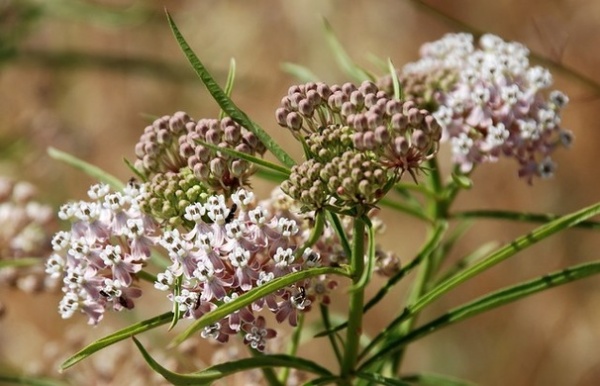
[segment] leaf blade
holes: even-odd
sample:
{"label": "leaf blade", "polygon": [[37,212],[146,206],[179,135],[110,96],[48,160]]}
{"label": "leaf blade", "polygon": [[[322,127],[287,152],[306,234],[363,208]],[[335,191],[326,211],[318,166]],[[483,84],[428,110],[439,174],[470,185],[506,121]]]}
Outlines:
{"label": "leaf blade", "polygon": [[74,365],[98,351],[113,344],[138,334],[160,326],[172,321],[172,312],[168,312],[129,326],[93,342],[78,352],[70,357],[61,364],[60,370],[63,371]]}
{"label": "leaf blade", "polygon": [[174,385],[195,385],[208,384],[224,377],[241,371],[259,368],[266,368],[279,367],[294,368],[323,376],[332,376],[331,372],[323,367],[311,361],[298,357],[280,354],[276,355],[269,355],[246,358],[231,362],[215,365],[194,373],[186,374],[175,373],[165,368],[153,359],[144,347],[137,339],[133,338],[134,342],[148,364],[157,372]]}
{"label": "leaf blade", "polygon": [[117,178],[96,166],[88,163],[72,155],[52,147],[48,147],[47,152],[51,158],[65,163],[102,182],[106,183],[116,190],[121,190],[124,188],[124,184]]}
{"label": "leaf blade", "polygon": [[276,158],[284,165],[291,168],[295,163],[291,157],[260,127],[255,123],[240,109],[235,104],[224,92],[193,51],[179,30],[168,11],[166,11],[167,20],[177,42],[196,73],[222,110],[235,121],[255,134]]}

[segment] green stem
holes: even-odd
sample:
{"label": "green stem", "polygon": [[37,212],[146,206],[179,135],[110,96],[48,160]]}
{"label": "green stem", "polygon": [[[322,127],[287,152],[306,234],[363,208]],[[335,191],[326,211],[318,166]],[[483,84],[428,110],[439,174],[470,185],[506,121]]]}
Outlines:
{"label": "green stem", "polygon": [[[294,329],[291,340],[289,348],[288,355],[296,357],[296,355],[299,344],[304,322],[304,314],[300,312],[298,319],[298,325]],[[280,375],[282,380],[280,384],[287,385],[287,383],[290,371],[290,367],[285,367]]]}
{"label": "green stem", "polygon": [[143,270],[136,273],[137,277],[150,283],[153,283],[157,281],[157,277]]}
{"label": "green stem", "polygon": [[392,208],[393,209],[407,214],[416,218],[427,222],[428,223],[432,223],[432,220],[421,210],[410,205],[404,204],[388,198],[384,198],[379,201],[379,205]]}
{"label": "green stem", "polygon": [[[350,293],[350,302],[347,334],[345,354],[342,366],[342,377],[346,379],[348,385],[350,385],[349,378],[354,371],[357,362],[360,338],[362,334],[364,292],[364,288],[358,287]],[[365,248],[364,244],[365,226],[364,220],[360,217],[354,218],[352,255],[350,263],[352,275],[353,285],[356,285],[360,280],[362,276],[364,268],[364,254]]]}
{"label": "green stem", "polygon": [[[445,219],[450,205],[455,196],[458,189],[454,188],[446,189],[443,184],[439,166],[436,157],[428,161],[430,171],[429,178],[429,185],[434,193],[434,197],[429,204],[429,215],[434,221],[435,226],[430,229],[428,238],[431,239],[435,236],[436,229],[441,227],[446,228],[447,226]],[[426,291],[432,278],[436,271],[443,256],[435,256],[437,251],[434,250],[423,258],[421,265],[410,292],[406,304],[414,304]],[[414,327],[418,318],[418,313],[416,313],[395,329],[387,340],[394,340],[409,333]],[[397,374],[401,365],[405,351],[403,348],[393,355],[391,359],[392,375]]]}
{"label": "green stem", "polygon": [[[476,218],[480,218],[506,220],[525,222],[543,223],[555,220],[561,217],[561,215],[554,214],[524,213],[512,211],[498,210],[470,210],[468,211],[461,211],[450,214],[449,218],[455,219]],[[577,228],[596,229],[600,229],[600,222],[594,221],[583,221],[575,226]]]}
{"label": "green stem", "polygon": [[[342,362],[342,356],[340,350],[336,341],[336,333],[327,334],[329,340],[333,351],[340,366]],[[327,331],[331,330],[331,323],[329,315],[329,311],[328,306],[324,305],[325,304],[320,304],[321,315],[324,326]]]}

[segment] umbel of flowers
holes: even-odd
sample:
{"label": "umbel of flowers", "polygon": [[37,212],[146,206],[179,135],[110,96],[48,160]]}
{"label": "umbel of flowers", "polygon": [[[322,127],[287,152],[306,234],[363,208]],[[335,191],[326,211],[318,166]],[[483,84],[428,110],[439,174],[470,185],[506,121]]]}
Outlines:
{"label": "umbel of flowers", "polygon": [[[474,166],[483,162],[492,162],[504,156],[515,158],[519,165],[519,176],[531,182],[534,177],[550,177],[556,167],[550,156],[557,147],[568,147],[572,141],[572,132],[561,128],[560,110],[568,103],[568,98],[559,91],[551,91],[547,97],[545,91],[552,83],[552,76],[547,69],[529,64],[527,47],[515,42],[505,42],[497,36],[488,34],[481,37],[476,45],[471,34],[448,34],[440,40],[423,45],[421,49],[421,59],[404,67],[399,75],[406,97],[413,99],[421,106],[432,111],[443,129],[443,140],[451,143],[453,160],[463,172],[470,172]],[[390,84],[390,77],[382,82]]]}
{"label": "umbel of flowers", "polygon": [[348,83],[341,86],[312,83],[291,87],[276,113],[278,124],[291,130],[295,137],[303,143],[307,156],[307,161],[293,168],[289,179],[282,184],[282,189],[293,198],[299,201],[305,210],[315,210],[328,206],[343,210],[362,205],[374,205],[406,171],[414,177],[421,164],[435,155],[441,135],[441,128],[433,116],[426,110],[419,108],[414,102],[397,100],[380,90],[371,82],[365,81],[358,87]]}

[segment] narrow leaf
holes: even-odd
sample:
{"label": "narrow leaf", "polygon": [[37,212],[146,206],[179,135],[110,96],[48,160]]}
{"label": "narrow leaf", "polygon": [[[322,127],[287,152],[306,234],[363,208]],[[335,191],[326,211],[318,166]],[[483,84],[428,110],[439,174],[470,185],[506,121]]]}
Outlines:
{"label": "narrow leaf", "polygon": [[[236,67],[236,63],[234,58],[232,58],[231,57],[229,70],[224,90],[225,94],[229,97],[231,97],[233,89],[233,87],[235,79]],[[219,119],[223,119],[226,115],[224,111],[222,109],[219,113]]]}
{"label": "narrow leaf", "polygon": [[234,312],[273,292],[291,285],[299,281],[312,277],[324,274],[334,274],[349,277],[349,273],[345,269],[333,267],[318,267],[295,272],[275,279],[259,287],[254,288],[248,292],[241,295],[233,301],[221,305],[214,310],[204,315],[197,320],[173,340],[171,345],[177,345],[205,327],[215,323]]}
{"label": "narrow leaf", "polygon": [[299,81],[305,83],[312,82],[316,82],[319,80],[318,76],[314,74],[311,70],[304,66],[295,63],[285,62],[281,64],[281,69],[289,74],[293,76]]}
{"label": "narrow leaf", "polygon": [[67,383],[56,380],[49,378],[44,378],[32,377],[21,375],[8,375],[0,374],[0,384],[15,385],[40,386],[67,386]]}
{"label": "narrow leaf", "polygon": [[390,386],[414,386],[410,383],[399,379],[386,377],[377,373],[360,372],[356,374],[357,377],[379,385]]}
{"label": "narrow leaf", "polygon": [[426,373],[428,374],[417,374],[404,376],[400,379],[408,382],[413,385],[426,386],[474,386],[475,384],[471,382],[463,380],[457,378],[444,375],[434,374]]}
{"label": "narrow leaf", "polygon": [[124,184],[119,179],[104,171],[96,166],[90,164],[74,156],[49,146],[47,151],[51,158],[61,161],[75,168],[80,170],[99,181],[106,183],[116,190],[123,190]]}
{"label": "narrow leaf", "polygon": [[285,175],[279,172],[276,172],[271,169],[263,168],[265,167],[258,166],[255,175],[258,177],[267,181],[275,182],[275,183],[279,184],[286,180],[288,177],[288,175]]}
{"label": "narrow leaf", "polygon": [[137,169],[133,163],[126,158],[123,158],[123,159],[125,163],[135,176],[136,176],[143,182],[147,182],[148,179],[147,178],[144,174]]}
{"label": "narrow leaf", "polygon": [[[450,214],[449,218],[481,218],[488,219],[507,220],[524,222],[543,223],[555,220],[561,217],[560,215],[554,214],[526,213],[500,210],[487,210],[477,210],[463,211]],[[576,228],[600,229],[600,222],[587,220],[589,221],[583,221],[575,225]]]}
{"label": "narrow leaf", "polygon": [[332,375],[331,376],[327,376],[321,377],[315,379],[304,383],[303,386],[317,386],[326,385],[336,384],[340,383],[335,381],[340,381],[342,379],[338,376]]}
{"label": "narrow leaf", "polygon": [[287,178],[291,172],[288,168],[277,165],[260,158],[251,155],[246,153],[235,150],[230,148],[214,145],[201,140],[196,140],[196,142],[206,147],[215,151],[223,153],[232,157],[239,158],[273,171],[282,174]]}
{"label": "narrow leaf", "polygon": [[115,332],[90,344],[86,347],[62,363],[60,370],[64,370],[72,366],[96,352],[113,344],[133,336],[147,331],[168,323],[168,322],[172,320],[172,312],[168,312],[157,316],[137,323]]}
{"label": "narrow leaf", "polygon": [[402,89],[401,89],[397,71],[390,58],[388,58],[388,70],[389,70],[392,81],[394,96],[395,100],[401,100],[403,97]]}
{"label": "narrow leaf", "polygon": [[291,157],[261,128],[255,123],[240,109],[235,104],[224,92],[193,51],[182,35],[168,12],[165,12],[171,29],[180,47],[195,71],[209,92],[221,108],[229,116],[235,121],[255,134],[262,142],[281,163],[288,167],[292,167],[295,163]]}
{"label": "narrow leaf", "polygon": [[323,23],[325,31],[325,37],[340,67],[348,76],[356,81],[361,82],[367,80],[373,80],[371,75],[355,64],[345,50],[343,46],[337,38],[330,24],[327,19],[323,18]]}
{"label": "narrow leaf", "polygon": [[305,371],[324,376],[332,376],[331,372],[325,368],[311,361],[297,357],[285,355],[268,355],[246,358],[209,367],[201,371],[189,374],[181,374],[169,371],[153,359],[138,340],[133,338],[136,345],[151,368],[160,374],[168,381],[175,385],[199,385],[208,384],[225,377],[239,372],[259,368],[288,367]]}
{"label": "narrow leaf", "polygon": [[391,354],[400,350],[409,343],[424,337],[439,330],[487,311],[532,295],[539,292],[591,276],[600,273],[600,261],[595,261],[574,266],[525,282],[496,291],[448,311],[447,313],[399,338],[389,342],[360,367],[367,368],[372,364]]}
{"label": "narrow leaf", "polygon": [[472,277],[513,256],[520,251],[531,246],[548,237],[560,231],[574,226],[580,222],[600,213],[600,203],[598,203],[566,216],[565,216],[539,227],[527,234],[518,238],[467,269],[460,274],[450,278],[434,288],[423,296],[413,305],[409,307],[412,313],[421,309],[448,291]]}
{"label": "narrow leaf", "polygon": [[24,258],[20,258],[11,260],[0,260],[0,269],[12,267],[17,268],[24,267],[28,267],[38,265],[43,265],[45,260],[43,258],[31,257]]}

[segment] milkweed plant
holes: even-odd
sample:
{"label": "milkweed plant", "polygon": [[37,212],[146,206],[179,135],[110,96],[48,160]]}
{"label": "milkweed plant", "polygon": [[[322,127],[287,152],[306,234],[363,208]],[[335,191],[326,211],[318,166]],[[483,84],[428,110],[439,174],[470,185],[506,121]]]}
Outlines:
{"label": "milkweed plant", "polygon": [[[332,84],[306,80],[290,87],[273,114],[272,126],[288,132],[305,156],[296,161],[230,99],[235,70],[233,65],[223,89],[212,77],[167,14],[176,41],[221,110],[218,116],[196,118],[182,111],[157,118],[142,131],[129,167],[133,177],[126,183],[72,156],[50,148],[50,155],[78,167],[100,180],[88,189],[88,200],[64,203],[57,214],[68,226],[54,234],[45,267],[47,276],[62,284],[62,298],[57,308],[62,318],[81,318],[91,325],[101,325],[106,312],[125,312],[137,306],[157,310],[158,315],[112,333],[75,353],[61,365],[63,371],[112,344],[136,346],[151,369],[172,384],[207,384],[240,373],[266,384],[408,385],[422,382],[425,376],[405,376],[400,367],[408,344],[473,316],[548,289],[600,273],[600,261],[570,267],[489,293],[422,323],[416,319],[431,303],[466,281],[552,235],[571,227],[597,227],[589,218],[600,212],[600,203],[563,216],[502,212],[455,212],[452,205],[459,194],[472,187],[471,173],[491,162],[513,162],[516,178],[529,185],[553,176],[557,169],[553,152],[568,149],[574,138],[560,118],[570,98],[553,88],[549,70],[531,64],[527,47],[489,34],[477,38],[465,33],[450,34],[421,47],[420,58],[397,69],[389,60],[381,74],[372,74],[347,62],[354,83]],[[135,336],[168,325],[172,347],[196,338],[194,345],[208,345],[210,340],[226,347],[247,346],[247,354],[238,353],[192,373],[178,373],[160,363]],[[478,217],[525,220],[540,223],[539,227],[488,253],[474,252],[451,269],[441,267],[461,232],[455,231],[464,220],[476,221]],[[378,216],[379,211],[395,211],[428,230],[426,240],[417,255],[408,256],[383,248],[376,239],[386,226]],[[365,336],[363,318],[391,289],[409,279],[408,298],[397,302],[396,314],[376,336]],[[297,356],[301,335],[327,344],[338,365],[328,369],[313,358]],[[279,184],[269,197],[259,197],[252,190],[253,178],[266,178]],[[151,282],[143,289],[160,293],[165,302],[145,305],[142,282]],[[332,315],[328,306],[338,298],[349,299],[345,315]],[[468,384],[438,375],[427,377],[427,384]],[[277,333],[286,324],[292,331],[285,343]],[[366,296],[366,287],[384,282],[373,297]],[[451,161],[451,172],[444,176],[438,164]],[[441,147],[449,148],[450,157],[437,157]],[[270,152],[276,163],[263,159]],[[385,280],[372,281],[374,274]]]}

